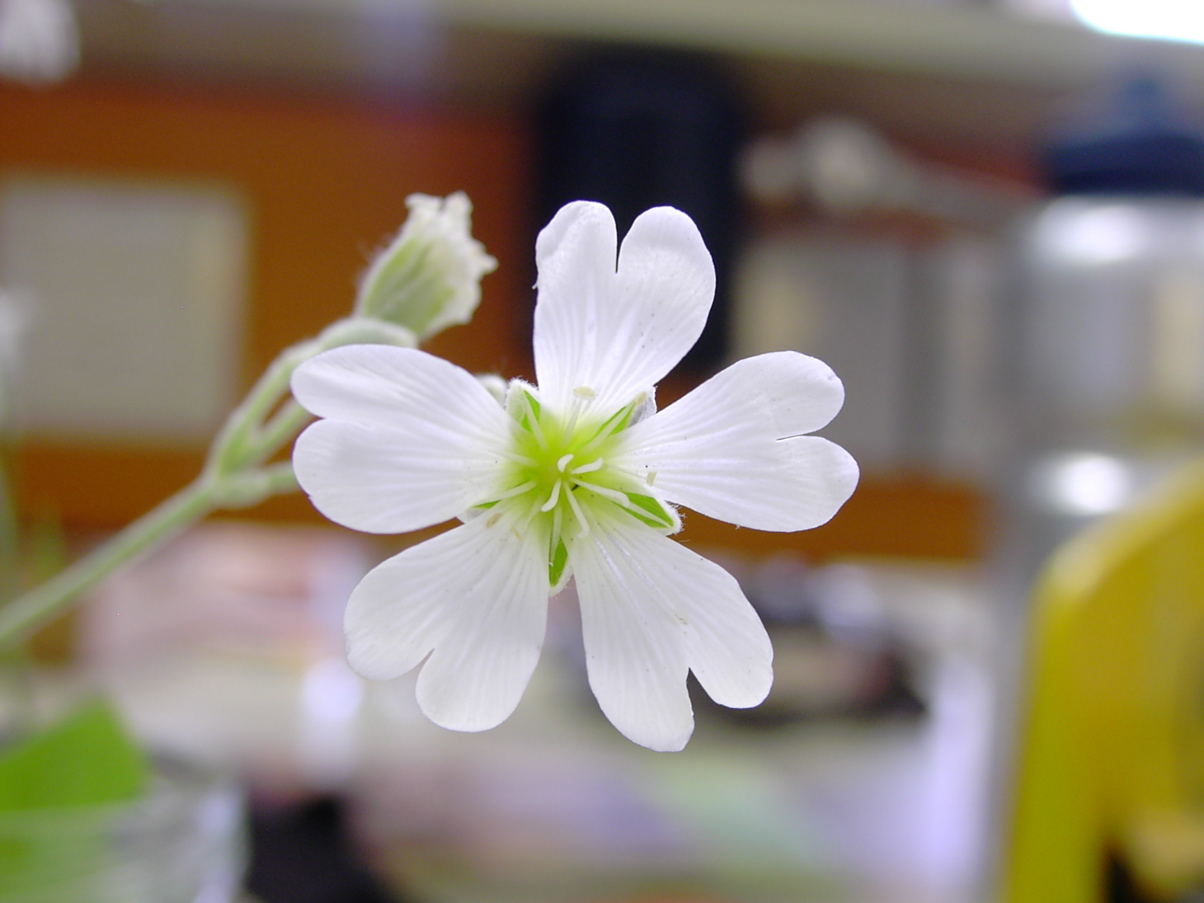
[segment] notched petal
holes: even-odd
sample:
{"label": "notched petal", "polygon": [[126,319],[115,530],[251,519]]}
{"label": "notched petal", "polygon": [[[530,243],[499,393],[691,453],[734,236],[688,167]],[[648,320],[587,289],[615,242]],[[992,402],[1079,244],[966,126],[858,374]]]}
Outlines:
{"label": "notched petal", "polygon": [[409,532],[453,518],[497,492],[499,463],[510,440],[506,414],[478,379],[456,366],[419,350],[382,346],[344,346],[324,353],[303,364],[293,375],[293,391],[299,402],[322,419],[305,429],[294,447],[293,461],[298,480],[319,510],[339,524],[369,532]]}
{"label": "notched petal", "polygon": [[590,684],[605,714],[620,731],[637,743],[656,750],[669,751],[683,748],[692,730],[693,718],[685,686],[686,670],[693,670],[705,690],[720,704],[738,707],[754,706],[764,699],[772,683],[772,647],[762,624],[731,574],[676,542],[618,516],[594,518],[589,536],[575,542],[570,550],[580,601]]}
{"label": "notched petal", "polygon": [[654,208],[637,217],[616,256],[613,219],[603,206],[581,202],[565,207],[539,237],[537,260],[540,272],[534,336],[537,377],[546,404],[559,413],[570,411],[577,391],[586,387],[592,394],[593,411],[602,418],[627,405],[642,392],[647,392],[677,364],[701,334],[714,296],[714,265],[696,226],[686,214],[668,207]]}
{"label": "notched petal", "polygon": [[672,405],[629,429],[624,450],[613,465],[653,481],[663,497],[721,520],[756,529],[785,532],[812,528],[828,521],[851,494],[859,477],[856,464],[847,452],[825,439],[801,434],[826,424],[843,404],[843,387],[830,369],[820,361],[795,352],[779,352],[739,361]]}
{"label": "notched petal", "polygon": [[392,679],[426,660],[416,688],[421,709],[433,722],[450,729],[469,731],[485,730],[504,721],[516,707],[539,658],[545,629],[548,591],[546,558],[538,547],[512,531],[509,522],[490,525],[488,519],[479,518],[408,549],[374,569],[355,590],[344,614],[348,659],[354,670],[370,679]]}

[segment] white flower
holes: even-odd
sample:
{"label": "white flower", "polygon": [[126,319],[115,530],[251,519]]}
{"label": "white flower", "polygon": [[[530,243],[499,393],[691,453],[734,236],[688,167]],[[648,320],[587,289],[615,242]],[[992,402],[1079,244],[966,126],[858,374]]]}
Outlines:
{"label": "white flower", "polygon": [[361,281],[356,304],[356,314],[403,325],[422,339],[450,326],[468,322],[480,302],[480,277],[496,269],[497,262],[470,233],[471,202],[463,192],[456,192],[445,199],[419,194],[411,195],[407,200],[409,215],[401,230],[389,245],[377,255]]}
{"label": "white flower", "polygon": [[350,665],[367,678],[391,679],[425,662],[416,685],[419,704],[433,722],[461,731],[495,727],[514,710],[535,667],[543,642],[549,597],[574,576],[581,608],[589,683],[605,715],[631,740],[657,750],[682,749],[694,728],[685,680],[690,669],[713,699],[726,706],[749,707],[761,702],[770,688],[772,651],[767,634],[733,577],[667,536],[681,527],[674,502],[741,526],[791,532],[825,523],[852,493],[859,471],[848,453],[825,439],[803,435],[826,425],[843,403],[843,386],[825,364],[796,352],[782,352],[746,359],[725,370],[662,412],[654,412],[652,389],[698,339],[713,299],[715,270],[697,228],[685,214],[669,208],[650,209],[635,221],[616,258],[617,231],[607,208],[579,201],[563,208],[539,236],[534,346],[538,387],[511,381],[504,408],[474,376],[443,360],[414,349],[358,345],[332,350],[299,367],[292,384],[298,401],[320,418],[301,435],[293,455],[298,479],[320,510],[338,523],[368,532],[407,532],[459,517],[464,523],[402,552],[367,574],[348,602],[345,624]]}

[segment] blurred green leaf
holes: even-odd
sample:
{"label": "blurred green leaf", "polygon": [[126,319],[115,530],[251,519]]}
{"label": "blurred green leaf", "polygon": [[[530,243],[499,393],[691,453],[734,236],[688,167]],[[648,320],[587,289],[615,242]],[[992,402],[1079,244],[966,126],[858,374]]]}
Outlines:
{"label": "blurred green leaf", "polygon": [[147,786],[151,769],[147,756],[130,735],[111,704],[100,698],[87,702],[58,722],[22,740],[0,754],[0,813],[55,808],[91,806],[129,801],[139,796]]}

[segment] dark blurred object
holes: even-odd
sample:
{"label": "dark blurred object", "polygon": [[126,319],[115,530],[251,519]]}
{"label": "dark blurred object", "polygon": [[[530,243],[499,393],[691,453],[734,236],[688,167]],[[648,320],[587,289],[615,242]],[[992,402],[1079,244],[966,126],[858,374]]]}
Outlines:
{"label": "dark blurred object", "polygon": [[405,903],[404,898],[390,892],[358,860],[348,834],[344,804],[335,797],[323,797],[270,809],[261,805],[253,808],[251,822],[251,864],[245,888],[264,903]]}
{"label": "dark blurred object", "polygon": [[726,351],[731,275],[742,223],[737,182],[737,158],[746,134],[745,115],[730,86],[704,59],[667,52],[630,50],[606,53],[588,60],[564,73],[552,86],[538,109],[538,223],[542,227],[563,204],[576,200],[595,200],[610,206],[622,237],[638,214],[654,206],[671,205],[693,217],[713,257],[717,273],[716,300],[702,338],[686,358],[686,365],[700,370],[716,367]]}
{"label": "dark blurred object", "polygon": [[[1110,853],[1107,862],[1106,889],[1106,903],[1153,903],[1150,898],[1142,894],[1136,884],[1130,869],[1115,853]],[[1190,897],[1181,903],[1190,903]]]}
{"label": "dark blurred object", "polygon": [[768,625],[775,652],[773,688],[764,702],[750,709],[731,709],[718,706],[700,691],[691,675],[692,698],[696,710],[748,727],[768,728],[820,721],[872,721],[882,718],[915,718],[926,714],[925,704],[912,687],[914,677],[904,656],[897,649],[864,644],[833,636],[817,625]]}
{"label": "dark blurred object", "polygon": [[1042,155],[1042,168],[1050,188],[1057,194],[1122,195],[1204,197],[1204,135],[1188,121],[1167,87],[1154,76],[1139,74],[1128,77],[1105,101],[1105,109],[1083,122],[1075,122],[1051,136]]}
{"label": "dark blurred object", "polygon": [[[888,613],[888,601],[858,568],[834,566],[812,570],[801,562],[786,558],[767,560],[741,577],[741,585],[769,632],[774,648],[774,683],[764,703],[750,709],[729,709],[714,704],[701,691],[692,694],[697,712],[707,711],[730,722],[756,728],[788,726],[806,722],[867,721],[888,718],[917,718],[927,714],[927,705],[917,690],[916,661],[925,657],[908,643],[906,632]],[[691,690],[699,689],[691,679]]]}

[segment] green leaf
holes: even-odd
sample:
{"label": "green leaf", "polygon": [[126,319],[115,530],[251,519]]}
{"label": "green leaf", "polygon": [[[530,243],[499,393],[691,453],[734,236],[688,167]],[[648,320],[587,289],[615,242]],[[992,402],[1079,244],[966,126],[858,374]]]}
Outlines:
{"label": "green leaf", "polygon": [[50,727],[27,738],[0,754],[0,813],[55,808],[80,807],[118,803],[135,799],[146,790],[151,769],[147,756],[130,736],[113,707],[106,700],[96,699],[86,703]]}
{"label": "green leaf", "polygon": [[46,729],[26,738],[0,754],[0,866],[0,888],[10,889],[23,899],[22,890],[33,893],[28,899],[48,899],[113,900],[103,885],[91,883],[109,876],[124,854],[120,838],[112,832],[111,807],[137,800],[148,788],[150,767],[146,757],[129,735],[112,707],[100,698],[87,703]]}

